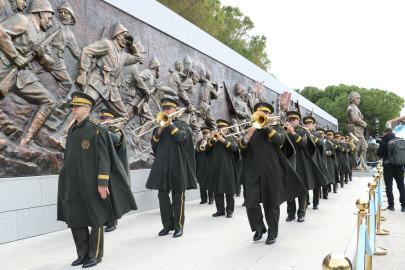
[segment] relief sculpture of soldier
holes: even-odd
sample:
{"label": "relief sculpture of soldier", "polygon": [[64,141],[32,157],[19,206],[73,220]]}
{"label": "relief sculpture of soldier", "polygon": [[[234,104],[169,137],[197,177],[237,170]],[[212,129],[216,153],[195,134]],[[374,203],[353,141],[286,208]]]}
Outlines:
{"label": "relief sculpture of soldier", "polygon": [[212,73],[208,70],[206,74],[206,79],[202,84],[202,85],[200,93],[201,98],[200,105],[200,110],[202,118],[203,118],[208,126],[208,127],[213,128],[215,127],[215,120],[212,113],[210,105],[211,105],[211,100],[213,99],[217,99],[218,97],[218,90],[219,84],[215,84],[216,88],[212,82]]}
{"label": "relief sculpture of soldier", "polygon": [[[128,118],[127,110],[121,98],[116,84],[116,80],[120,75],[124,66],[136,64],[140,59],[140,55],[134,43],[134,38],[124,26],[120,24],[114,24],[111,39],[102,39],[84,47],[82,53],[80,61],[79,74],[77,80],[77,84],[83,87],[83,91],[95,99],[97,104],[102,101],[109,109],[115,112],[118,116]],[[95,69],[91,71],[91,63],[93,58],[97,58]],[[129,52],[128,54],[124,49],[126,46]],[[86,77],[90,71],[89,78]]]}
{"label": "relief sculpture of soldier", "polygon": [[[244,101],[244,91],[245,89],[241,84],[237,83],[235,87],[235,97],[232,98],[232,103],[234,114],[231,115],[231,122],[230,124],[231,126],[239,124],[247,122],[246,121],[246,119],[250,119],[251,115],[247,105]],[[236,128],[230,128],[230,133],[235,133],[239,131],[239,127],[234,127]]]}
{"label": "relief sculpture of soldier", "polygon": [[[178,95],[180,86],[182,82],[182,78],[184,78],[186,77],[184,73],[183,72],[183,62],[181,61],[176,61],[175,66],[175,70],[170,70],[171,72],[171,74],[169,78],[168,86]],[[178,99],[178,96],[172,96],[165,94],[164,96],[165,98],[169,98]]]}
{"label": "relief sculpture of soldier", "polygon": [[259,101],[257,97],[257,93],[251,84],[250,86],[249,84],[248,89],[248,94],[246,96],[245,102],[247,103],[249,111],[253,114],[254,112],[254,107]]}
{"label": "relief sculpture of soldier", "polygon": [[[19,142],[19,146],[26,146],[36,135],[55,107],[55,100],[52,95],[42,84],[36,75],[36,71],[41,68],[50,73],[56,65],[49,52],[49,46],[37,46],[46,39],[46,33],[52,26],[52,18],[54,11],[48,0],[32,0],[26,14],[19,13],[24,10],[26,1],[22,0],[17,0],[16,5],[18,12],[12,14],[0,22],[0,84],[5,90],[7,82],[3,81],[15,64],[19,70],[17,76],[15,85],[10,88],[13,93],[30,103],[38,106]],[[34,62],[30,62],[23,56],[30,52],[34,52],[35,56]],[[4,99],[6,92],[1,94]]]}
{"label": "relief sculpture of soldier", "polygon": [[187,109],[183,116],[183,120],[190,126],[194,133],[194,140],[199,137],[201,132],[200,127],[197,121],[196,110],[194,106],[195,95],[195,91],[194,86],[199,81],[199,77],[196,71],[191,68],[188,73],[189,77],[185,81],[180,84],[179,91],[179,97],[180,101],[184,104]]}
{"label": "relief sculpture of soldier", "polygon": [[74,57],[78,60],[80,59],[81,51],[78,46],[74,33],[70,30],[70,26],[76,25],[76,19],[73,10],[72,6],[67,2],[63,2],[58,8],[59,16],[62,25],[60,25],[62,31],[52,40],[50,44],[52,48],[52,54],[55,61],[55,67],[51,73],[53,76],[59,83],[60,88],[58,90],[57,94],[60,99],[65,98],[71,88],[72,88],[73,84],[72,80],[67,70],[64,58],[65,49],[68,48]]}
{"label": "relief sculpture of soldier", "polygon": [[[347,110],[348,125],[348,129],[349,133],[353,133],[357,137],[359,141],[354,141],[356,149],[354,153],[355,157],[355,161],[361,154],[365,159],[367,150],[367,144],[364,138],[364,130],[368,124],[363,120],[363,116],[357,106],[360,104],[360,95],[356,92],[351,92],[349,96],[349,106]],[[356,169],[360,169],[358,166]]]}

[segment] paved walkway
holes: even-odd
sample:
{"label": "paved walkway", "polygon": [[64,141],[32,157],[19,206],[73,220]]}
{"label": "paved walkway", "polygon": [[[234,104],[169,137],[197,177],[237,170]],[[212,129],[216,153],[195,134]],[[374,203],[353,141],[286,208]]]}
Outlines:
{"label": "paved walkway", "polygon": [[[236,207],[233,219],[222,217],[215,218],[211,217],[215,210],[215,205],[199,205],[199,201],[187,202],[185,208],[186,219],[184,236],[175,240],[171,235],[163,237],[156,236],[162,228],[158,209],[124,217],[120,222],[116,231],[105,234],[105,251],[103,261],[95,269],[248,269],[320,269],[324,257],[331,252],[345,253],[346,249],[356,227],[355,202],[357,198],[367,198],[367,184],[372,178],[356,178],[337,194],[330,193],[328,201],[321,199],[319,210],[312,210],[312,204],[307,211],[305,223],[285,222],[286,215],[286,204],[281,205],[281,212],[279,234],[275,245],[265,245],[266,234],[260,242],[252,242],[253,233],[250,231],[242,197],[236,198]],[[0,269],[74,269],[69,264],[77,258],[70,229],[58,232],[0,245]],[[405,235],[394,223],[404,222],[399,217],[400,211],[393,213],[384,212],[388,219],[385,228],[392,231],[391,239],[395,234],[405,239]],[[393,243],[400,245],[400,238],[392,242],[381,242],[381,246],[388,248],[391,256],[398,256],[390,250]],[[381,261],[374,265],[384,265],[384,258],[380,257]],[[377,268],[381,269],[401,269],[399,268]],[[387,224],[394,224],[390,228]],[[405,245],[402,244],[402,252]]]}

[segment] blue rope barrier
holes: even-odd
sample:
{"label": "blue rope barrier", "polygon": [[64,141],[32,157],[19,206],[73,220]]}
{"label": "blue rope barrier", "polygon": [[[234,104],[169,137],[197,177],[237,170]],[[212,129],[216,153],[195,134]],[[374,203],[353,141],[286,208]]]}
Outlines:
{"label": "blue rope barrier", "polygon": [[372,251],[372,254],[369,253],[371,256],[374,255],[375,245],[375,236],[376,232],[375,225],[376,207],[376,205],[375,200],[370,200],[370,217],[369,215],[370,223],[370,247]]}
{"label": "blue rope barrier", "polygon": [[378,193],[379,203],[381,207],[384,207],[383,200],[383,186],[382,188],[383,184],[382,179],[381,177],[379,180],[379,185],[378,189],[379,191]]}
{"label": "blue rope barrier", "polygon": [[363,223],[360,227],[359,236],[359,241],[357,257],[356,269],[361,270],[365,269],[365,253],[366,243],[365,245],[366,237],[366,227]]}

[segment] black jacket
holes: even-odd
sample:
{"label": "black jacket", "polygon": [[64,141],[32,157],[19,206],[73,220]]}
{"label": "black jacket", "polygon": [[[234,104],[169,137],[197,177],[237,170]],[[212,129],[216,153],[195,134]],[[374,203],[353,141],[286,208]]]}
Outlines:
{"label": "black jacket", "polygon": [[388,160],[388,151],[387,146],[388,142],[397,137],[395,135],[394,133],[388,133],[382,137],[380,141],[380,145],[377,151],[377,156],[383,158],[383,161]]}

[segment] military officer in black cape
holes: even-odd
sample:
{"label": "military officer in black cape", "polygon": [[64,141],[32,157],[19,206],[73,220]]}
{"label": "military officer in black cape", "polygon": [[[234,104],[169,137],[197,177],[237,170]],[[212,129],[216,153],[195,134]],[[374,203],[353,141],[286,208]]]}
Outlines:
{"label": "military officer in black cape", "polygon": [[[260,203],[262,203],[268,228],[268,236],[265,244],[274,244],[278,233],[278,226],[280,214],[280,204],[286,201],[299,196],[305,196],[307,193],[305,186],[296,172],[294,167],[295,151],[291,141],[285,133],[282,127],[276,125],[258,129],[251,127],[247,135],[239,141],[239,148],[242,153],[244,168],[244,175],[246,190],[246,209],[249,222],[252,232],[255,232],[253,240],[257,241],[261,239],[263,234],[267,231],[263,221],[263,217]],[[273,106],[265,102],[260,102],[255,105],[254,110],[265,112],[268,118],[274,111]]]}
{"label": "military officer in black cape", "polygon": [[341,133],[337,132],[336,132],[334,136],[334,137],[337,142],[338,148],[334,150],[339,150],[339,155],[338,153],[339,160],[339,164],[340,184],[341,188],[344,188],[346,173],[347,175],[351,172],[350,171],[347,152],[347,147],[345,143],[341,141],[342,135],[341,137]]}
{"label": "military officer in black cape", "polygon": [[[318,187],[324,186],[327,182],[324,176],[312,158],[316,151],[316,147],[314,141],[312,141],[310,133],[305,129],[299,125],[301,116],[299,112],[294,111],[290,111],[286,113],[289,123],[287,124],[289,137],[293,144],[296,152],[296,171],[304,184],[308,191]],[[287,200],[287,210],[288,216],[286,219],[287,222],[291,221],[295,219],[295,212],[298,216],[298,222],[304,222],[307,204],[306,199],[306,195],[298,196],[298,211],[297,211],[295,199]]]}
{"label": "military officer in black cape", "polygon": [[[319,201],[321,194],[321,188],[332,183],[332,180],[327,169],[326,158],[326,151],[325,146],[324,139],[320,131],[315,130],[315,118],[311,116],[307,116],[302,119],[304,123],[310,133],[314,142],[316,146],[316,152],[313,158],[316,163],[321,171],[327,182],[327,184],[321,187],[315,187],[313,191],[313,209],[318,209]],[[327,195],[326,198],[327,200]]]}
{"label": "military officer in black cape", "polygon": [[205,148],[211,136],[211,128],[206,126],[201,128],[201,130],[204,138],[198,141],[195,149],[196,171],[197,181],[200,187],[200,194],[201,200],[200,204],[205,204],[208,200],[208,204],[213,204],[214,198],[212,190],[207,190],[202,186],[206,186],[204,183],[205,179],[204,175],[206,171],[208,159],[207,151],[206,153]]}
{"label": "military officer in black cape", "polygon": [[351,147],[348,149],[350,149],[348,153],[349,153],[349,164],[351,172],[350,172],[349,176],[349,180],[352,181],[353,181],[352,176],[353,168],[355,168],[357,166],[354,154],[354,149],[356,148],[352,148],[353,143],[351,144],[350,145],[349,140],[351,137],[350,135],[346,135],[346,144],[347,144]]}
{"label": "military officer in black cape", "polygon": [[341,146],[345,148],[345,150],[346,150],[344,154],[345,158],[344,160],[347,168],[348,168],[347,172],[345,174],[345,184],[348,184],[349,178],[349,176],[352,170],[351,167],[350,160],[350,156],[351,148],[350,144],[346,143],[346,139],[345,135],[342,135],[341,138]]}
{"label": "military officer in black cape", "polygon": [[[151,141],[153,151],[155,155],[155,160],[152,166],[149,177],[146,184],[146,188],[159,191],[158,196],[162,223],[164,228],[159,232],[159,236],[167,235],[170,231],[174,230],[173,238],[181,237],[183,233],[185,218],[184,210],[185,200],[185,190],[192,189],[197,189],[195,157],[194,154],[193,134],[189,125],[178,117],[170,118],[170,124],[166,127],[161,126],[154,129]],[[164,112],[170,115],[176,112],[179,104],[176,100],[169,98],[163,98],[161,101]],[[169,195],[172,191],[172,199],[173,203],[171,203]]]}
{"label": "military officer in black cape", "polygon": [[[337,150],[337,145],[335,146],[333,142],[334,135],[334,131],[332,130],[326,130],[326,136],[327,140],[325,141],[327,160],[327,164],[329,173],[333,180],[332,187],[333,185],[333,193],[337,193],[338,186],[339,182],[339,173],[337,159],[337,155],[335,149],[336,148]],[[331,191],[330,186],[329,184],[328,192]]]}
{"label": "military officer in black cape", "polygon": [[[217,122],[218,131],[213,134],[218,134],[218,139],[211,138],[208,142],[205,150],[209,152],[209,156],[207,170],[205,175],[206,179],[207,189],[211,189],[214,191],[214,195],[217,212],[213,214],[213,217],[225,216],[225,211],[227,218],[231,218],[234,211],[234,195],[239,192],[238,179],[238,173],[236,163],[238,161],[239,155],[236,139],[232,136],[224,137],[220,135],[221,132],[227,135],[229,124],[227,120],[218,119]],[[226,197],[226,209],[225,206],[225,201],[224,197]]]}
{"label": "military officer in black cape", "polygon": [[[334,146],[337,166],[338,168],[339,177],[339,181],[338,181],[340,184],[340,179],[341,163],[341,157],[342,149],[340,141],[341,134],[338,132],[334,132],[333,138],[333,142],[332,140]],[[336,185],[336,190],[338,189],[338,185]]]}
{"label": "military officer in black cape", "polygon": [[[112,110],[106,109],[101,110],[100,123],[106,123],[105,125],[111,138],[116,154],[119,159],[118,159],[122,164],[128,177],[127,179],[129,180],[128,185],[131,186],[130,178],[129,165],[127,150],[127,145],[125,135],[123,131],[116,125],[111,122],[118,116]],[[108,221],[104,224],[106,227],[104,232],[111,232],[115,230],[118,223],[116,218]]]}
{"label": "military officer in black cape", "polygon": [[[103,257],[104,236],[103,224],[108,220],[121,217],[126,213],[137,208],[133,195],[128,185],[129,179],[124,167],[116,154],[107,129],[97,121],[89,117],[91,109],[95,104],[95,100],[83,92],[73,92],[71,105],[73,114],[76,121],[69,129],[66,144],[64,163],[59,176],[57,204],[57,220],[64,221],[71,228],[76,247],[78,258],[71,264],[74,266],[83,264],[85,268],[97,265]],[[91,227],[90,234],[87,227]]]}

